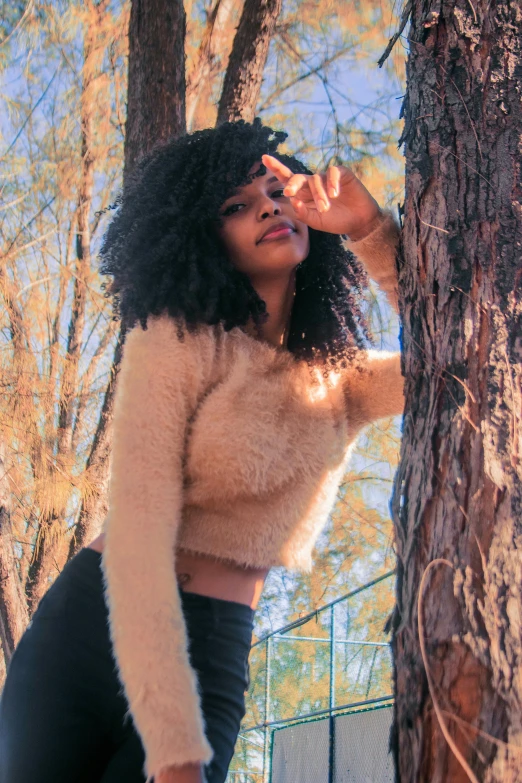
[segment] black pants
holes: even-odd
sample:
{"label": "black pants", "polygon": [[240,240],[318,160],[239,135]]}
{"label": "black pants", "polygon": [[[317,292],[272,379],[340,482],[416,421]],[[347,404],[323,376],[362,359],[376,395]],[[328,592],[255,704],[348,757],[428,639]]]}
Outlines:
{"label": "black pants", "polygon": [[[0,704],[0,783],[143,783],[144,750],[130,716],[123,720],[128,708],[117,677],[108,630],[108,616],[103,592],[100,554],[86,547],[69,562],[41,602],[11,660]],[[191,663],[198,675],[208,739],[214,751],[214,758],[206,769],[207,783],[221,783],[225,780],[244,711],[244,694],[248,686],[248,663],[254,612],[247,605],[181,592],[181,598],[188,634]]]}

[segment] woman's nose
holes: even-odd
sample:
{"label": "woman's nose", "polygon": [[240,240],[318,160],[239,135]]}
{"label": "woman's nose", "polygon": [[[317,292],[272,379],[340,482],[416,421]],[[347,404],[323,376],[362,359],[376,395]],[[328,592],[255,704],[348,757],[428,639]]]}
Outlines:
{"label": "woman's nose", "polygon": [[281,210],[280,205],[273,201],[269,199],[267,199],[262,206],[260,210],[260,215],[262,219],[266,219],[268,217],[272,215],[281,215]]}

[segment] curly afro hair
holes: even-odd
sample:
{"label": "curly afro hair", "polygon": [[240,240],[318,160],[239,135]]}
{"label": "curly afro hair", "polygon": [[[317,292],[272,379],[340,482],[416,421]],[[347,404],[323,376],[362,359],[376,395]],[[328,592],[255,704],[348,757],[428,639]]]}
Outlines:
{"label": "curly afro hair", "polygon": [[[117,199],[118,208],[104,237],[100,252],[100,273],[114,277],[107,289],[114,297],[114,318],[121,319],[124,330],[130,329],[139,321],[145,330],[148,315],[160,315],[166,311],[192,331],[200,324],[222,324],[225,330],[245,325],[251,318],[258,329],[267,316],[265,303],[254,289],[247,275],[234,268],[217,236],[216,227],[220,220],[218,210],[237,187],[252,181],[249,171],[264,153],[274,155],[295,173],[313,173],[293,156],[277,154],[276,150],[289,134],[266,127],[257,117],[252,124],[241,120],[185,135],[158,146],[137,165]],[[363,289],[367,284],[366,274],[353,255],[344,249],[340,236],[310,229],[310,254],[296,269],[296,289],[287,344],[287,350],[310,364],[345,365],[369,337],[369,329],[361,308]],[[265,174],[266,168],[262,165],[254,176]]]}

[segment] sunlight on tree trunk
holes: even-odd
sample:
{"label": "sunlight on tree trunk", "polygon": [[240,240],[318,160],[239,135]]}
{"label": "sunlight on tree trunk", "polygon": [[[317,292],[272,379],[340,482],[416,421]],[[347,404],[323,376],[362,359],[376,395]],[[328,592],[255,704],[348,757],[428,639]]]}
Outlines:
{"label": "sunlight on tree trunk", "polygon": [[216,79],[222,71],[226,70],[235,29],[234,16],[242,4],[240,0],[215,0],[214,5],[207,16],[207,21],[193,66],[189,73],[187,81],[187,128],[189,132],[205,127],[211,126],[215,123],[216,109],[212,101],[212,92]]}

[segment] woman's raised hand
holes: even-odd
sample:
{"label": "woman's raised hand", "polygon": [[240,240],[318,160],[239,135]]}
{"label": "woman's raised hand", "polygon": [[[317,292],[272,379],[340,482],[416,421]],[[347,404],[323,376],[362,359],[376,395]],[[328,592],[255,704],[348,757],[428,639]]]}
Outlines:
{"label": "woman's raised hand", "polygon": [[263,154],[262,161],[269,170],[274,173],[284,185],[284,195],[288,196],[298,219],[314,229],[335,234],[347,234],[351,240],[356,241],[363,238],[380,222],[382,214],[378,204],[355,174],[346,166],[330,166],[325,173],[311,175],[293,174],[289,168],[272,156]]}

